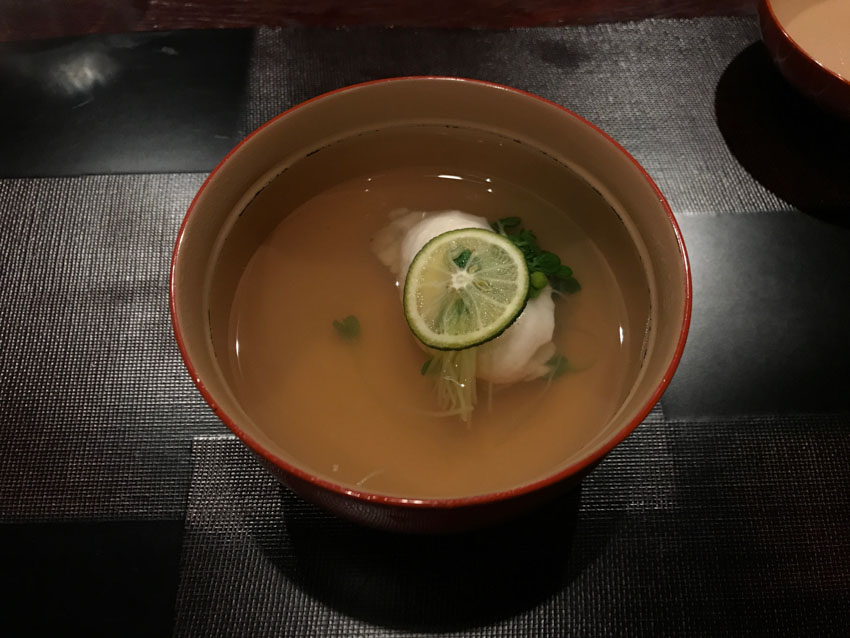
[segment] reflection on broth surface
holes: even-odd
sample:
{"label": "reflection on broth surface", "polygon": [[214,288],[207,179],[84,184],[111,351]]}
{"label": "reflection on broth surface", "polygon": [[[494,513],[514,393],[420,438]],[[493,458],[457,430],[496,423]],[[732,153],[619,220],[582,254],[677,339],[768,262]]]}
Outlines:
{"label": "reflection on broth surface", "polygon": [[[227,331],[231,361],[228,372],[241,404],[252,419],[297,464],[332,481],[373,492],[415,498],[459,497],[504,490],[534,481],[562,466],[589,444],[622,403],[637,373],[649,308],[627,308],[621,290],[646,285],[637,254],[624,255],[631,247],[627,232],[605,200],[578,175],[527,146],[492,134],[433,126],[400,128],[346,141],[310,157],[279,176],[246,208],[244,218],[269,219],[263,241],[254,248],[236,288]],[[581,292],[556,298],[554,345],[568,359],[567,372],[557,378],[496,385],[478,380],[479,403],[468,424],[452,416],[437,418],[432,380],[420,372],[428,356],[408,328],[402,309],[399,280],[375,257],[371,243],[398,210],[427,211],[456,210],[493,220],[516,215],[537,234],[541,247],[559,254],[581,283]],[[343,340],[331,322],[350,315],[360,320],[359,337]],[[617,251],[621,262],[639,267],[612,266],[600,246]]]}

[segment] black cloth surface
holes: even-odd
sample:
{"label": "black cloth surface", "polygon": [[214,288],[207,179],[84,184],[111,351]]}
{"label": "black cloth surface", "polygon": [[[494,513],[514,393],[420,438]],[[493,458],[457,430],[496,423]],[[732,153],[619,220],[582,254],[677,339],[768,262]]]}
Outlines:
{"label": "black cloth surface", "polygon": [[[850,344],[850,125],[823,114],[792,91],[771,65],[752,19],[714,18],[496,32],[389,29],[265,29],[249,32],[123,36],[0,48],[0,219],[0,541],[4,566],[0,634],[47,635],[77,627],[89,635],[308,636],[468,635],[472,636],[847,635],[850,619]],[[179,222],[203,179],[232,142],[286,108],[330,89],[369,79],[420,74],[467,76],[512,85],[562,103],[607,131],[644,165],[670,201],[690,249],[695,284],[694,325],[678,375],[651,416],[572,493],[531,516],[496,529],[449,537],[403,537],[363,529],[326,514],[280,488],[208,409],[185,372],[172,336],[167,307],[167,270]],[[46,60],[66,74],[68,53],[90,52],[104,79],[79,83],[77,95],[57,94]],[[93,129],[92,137],[44,131],[44,118]],[[116,114],[132,107],[145,114],[144,127]],[[28,117],[20,87],[38,105]],[[84,110],[100,104],[99,116],[86,119]],[[150,143],[157,130],[176,131]]]}

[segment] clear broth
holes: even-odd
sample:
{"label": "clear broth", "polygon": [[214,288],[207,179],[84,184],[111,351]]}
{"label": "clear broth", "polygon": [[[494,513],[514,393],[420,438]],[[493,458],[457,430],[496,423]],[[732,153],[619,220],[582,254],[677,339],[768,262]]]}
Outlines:
{"label": "clear broth", "polygon": [[[276,225],[251,256],[235,290],[228,333],[232,386],[245,411],[274,443],[306,470],[352,488],[410,498],[452,498],[505,490],[534,481],[558,469],[588,446],[618,408],[629,389],[643,334],[633,334],[620,285],[604,255],[567,209],[557,207],[520,184],[486,162],[471,162],[472,157],[506,156],[518,162],[541,154],[519,143],[479,132],[421,127],[383,133],[374,140],[384,148],[415,149],[419,143],[440,148],[441,163],[363,166],[362,174],[327,187],[277,212]],[[540,380],[501,387],[478,381],[479,404],[469,425],[454,417],[429,416],[437,409],[430,381],[419,372],[427,357],[408,329],[401,308],[398,283],[369,247],[375,233],[389,222],[391,211],[402,208],[420,211],[455,209],[493,219],[517,214],[537,234],[543,248],[556,252],[574,270],[583,290],[557,302],[555,344],[570,362],[570,372],[553,381]],[[577,202],[584,218],[613,214],[610,205],[586,182],[560,165],[562,200]],[[358,317],[363,332],[354,344],[340,339],[331,322],[351,314]],[[257,205],[270,210],[275,206],[274,188],[267,188]]]}

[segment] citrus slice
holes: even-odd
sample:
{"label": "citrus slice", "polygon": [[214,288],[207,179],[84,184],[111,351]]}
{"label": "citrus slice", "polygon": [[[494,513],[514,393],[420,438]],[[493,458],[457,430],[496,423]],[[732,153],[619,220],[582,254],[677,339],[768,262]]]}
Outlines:
{"label": "citrus slice", "polygon": [[523,253],[507,238],[490,230],[469,228],[446,232],[431,239],[415,256],[408,270],[404,286],[403,303],[406,320],[416,337],[427,346],[441,350],[458,350],[470,348],[495,338],[513,323],[525,306],[528,297],[529,273]]}

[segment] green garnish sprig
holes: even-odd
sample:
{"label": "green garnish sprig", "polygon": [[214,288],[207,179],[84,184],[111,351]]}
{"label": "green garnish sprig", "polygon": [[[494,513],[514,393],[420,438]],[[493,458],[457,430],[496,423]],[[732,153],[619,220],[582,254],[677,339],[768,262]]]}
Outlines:
{"label": "green garnish sprig", "polygon": [[425,361],[420,369],[420,373],[423,377],[424,376],[429,372],[429,369],[434,360],[434,357],[430,357],[432,358],[429,358]]}
{"label": "green garnish sprig", "polygon": [[513,244],[519,248],[525,257],[530,275],[529,298],[533,298],[539,295],[542,289],[548,284],[556,291],[567,294],[573,294],[582,289],[579,282],[573,275],[572,269],[562,263],[560,257],[554,253],[541,249],[536,236],[531,230],[522,227],[522,221],[520,217],[513,216],[502,218],[491,224],[492,229],[508,238]]}
{"label": "green garnish sprig", "polygon": [[333,327],[341,338],[347,341],[354,341],[360,336],[360,323],[356,316],[350,315],[341,320],[333,320]]}

